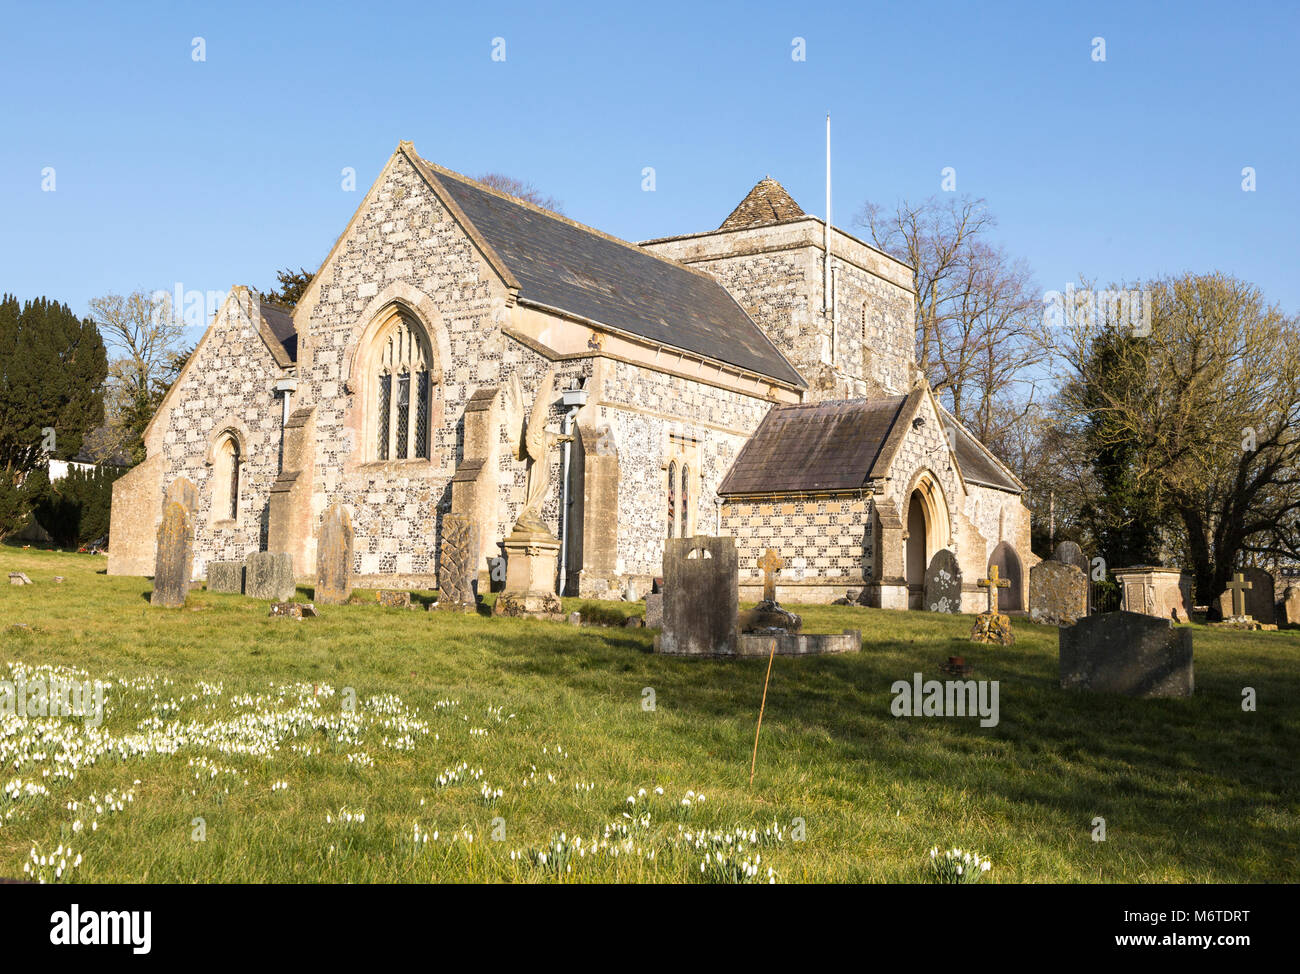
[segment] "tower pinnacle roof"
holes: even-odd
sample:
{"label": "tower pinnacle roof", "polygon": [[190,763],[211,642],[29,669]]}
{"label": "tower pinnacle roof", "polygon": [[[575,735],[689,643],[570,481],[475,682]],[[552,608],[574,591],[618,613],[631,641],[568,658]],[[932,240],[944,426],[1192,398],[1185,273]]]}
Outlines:
{"label": "tower pinnacle roof", "polygon": [[779,182],[768,176],[758,182],[719,227],[720,230],[741,229],[775,223],[805,215],[803,211]]}

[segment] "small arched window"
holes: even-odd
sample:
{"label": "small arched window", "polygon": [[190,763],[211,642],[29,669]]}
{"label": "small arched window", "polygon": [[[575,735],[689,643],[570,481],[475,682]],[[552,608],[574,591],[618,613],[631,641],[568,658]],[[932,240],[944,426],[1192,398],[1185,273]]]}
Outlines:
{"label": "small arched window", "polygon": [[675,461],[669,463],[668,474],[667,497],[668,506],[667,511],[667,536],[671,538],[676,537],[677,505],[676,487],[677,465]]}
{"label": "small arched window", "polygon": [[238,520],[241,466],[242,458],[238,441],[234,435],[228,433],[220,440],[214,453],[212,480],[212,516],[214,520]]}
{"label": "small arched window", "polygon": [[374,427],[375,455],[378,460],[429,459],[430,453],[431,372],[427,340],[418,324],[398,313],[390,326],[378,337],[379,351],[376,358],[377,382],[376,421]]}

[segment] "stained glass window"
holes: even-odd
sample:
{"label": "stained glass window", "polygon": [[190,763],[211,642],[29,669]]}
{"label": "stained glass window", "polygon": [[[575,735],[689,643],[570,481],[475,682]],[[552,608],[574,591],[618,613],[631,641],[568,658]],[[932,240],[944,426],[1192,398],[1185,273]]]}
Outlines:
{"label": "stained glass window", "polygon": [[385,373],[380,376],[379,389],[377,443],[377,455],[379,460],[387,460],[389,455],[390,412],[391,392],[391,374]]}
{"label": "stained glass window", "polygon": [[410,374],[404,373],[398,379],[397,403],[396,414],[397,418],[396,427],[396,459],[406,459],[408,455],[408,431],[410,407]]}
{"label": "stained glass window", "polygon": [[677,467],[675,461],[670,463],[668,471],[668,496],[667,525],[667,537],[676,537],[676,491]]}

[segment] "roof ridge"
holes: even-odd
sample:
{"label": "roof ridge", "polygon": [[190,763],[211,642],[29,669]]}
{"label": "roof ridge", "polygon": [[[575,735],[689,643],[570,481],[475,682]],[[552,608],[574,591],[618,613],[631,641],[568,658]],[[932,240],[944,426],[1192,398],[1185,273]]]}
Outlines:
{"label": "roof ridge", "polygon": [[704,271],[669,257],[651,251],[634,242],[616,236],[497,189],[463,174],[449,169],[420,156],[420,161],[439,175],[449,177],[470,185],[489,194],[565,224],[678,268],[688,271],[721,287],[716,278]]}

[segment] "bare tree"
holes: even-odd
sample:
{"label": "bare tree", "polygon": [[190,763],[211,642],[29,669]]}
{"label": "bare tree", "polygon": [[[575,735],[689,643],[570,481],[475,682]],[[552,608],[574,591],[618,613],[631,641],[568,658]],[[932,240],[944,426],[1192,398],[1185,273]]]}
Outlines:
{"label": "bare tree", "polygon": [[1047,361],[1051,347],[1044,330],[1040,302],[1027,266],[986,239],[995,222],[983,200],[931,198],[916,206],[903,200],[892,212],[868,202],[856,221],[867,229],[876,246],[914,267],[917,360],[935,390],[961,422],[985,442],[995,438],[1034,404],[1040,366]]}
{"label": "bare tree", "polygon": [[137,463],[144,459],[143,432],[166,391],[175,379],[188,354],[183,343],[184,324],[177,316],[168,292],[150,293],[138,290],[126,295],[112,293],[90,300],[90,309],[110,354],[107,406],[107,430],[96,438],[92,446],[101,459],[124,453]]}
{"label": "bare tree", "polygon": [[544,194],[531,183],[525,182],[497,172],[489,172],[477,177],[478,181],[498,191],[525,201],[559,214],[564,214],[563,204],[554,197]]}

